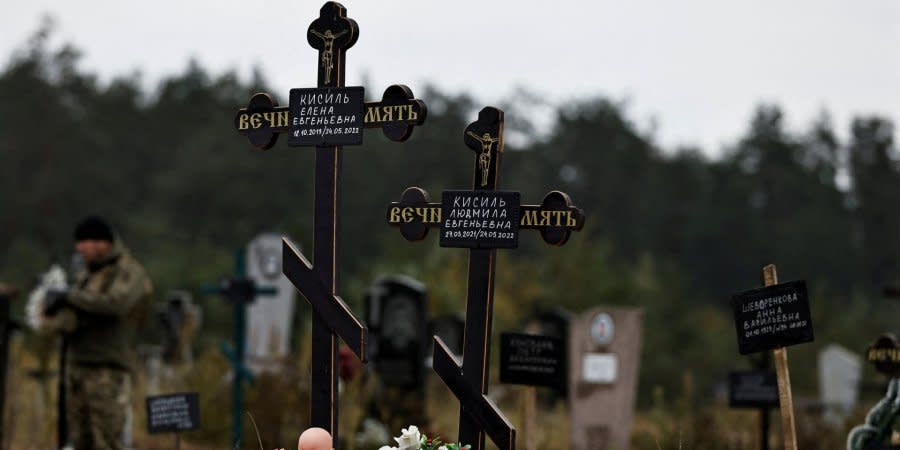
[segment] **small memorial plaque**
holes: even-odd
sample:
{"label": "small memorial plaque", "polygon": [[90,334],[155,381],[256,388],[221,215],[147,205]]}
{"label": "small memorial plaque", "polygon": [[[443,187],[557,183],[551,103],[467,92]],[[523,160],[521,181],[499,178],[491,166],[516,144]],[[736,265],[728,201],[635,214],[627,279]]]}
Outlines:
{"label": "small memorial plaque", "polygon": [[561,339],[545,336],[514,333],[501,333],[500,364],[500,379],[501,383],[550,387],[563,390],[566,382],[566,350]]}
{"label": "small memorial plaque", "polygon": [[616,354],[593,353],[588,353],[583,356],[582,371],[582,380],[587,383],[600,384],[610,384],[616,381],[618,373],[618,358]]}
{"label": "small memorial plaque", "polygon": [[729,372],[729,406],[733,408],[779,408],[779,403],[776,372],[762,371]]}
{"label": "small memorial plaque", "polygon": [[518,244],[520,197],[520,193],[511,191],[444,191],[442,197],[440,247],[479,248],[483,249],[500,248],[517,248]]}
{"label": "small memorial plaque", "polygon": [[363,138],[365,108],[363,87],[344,87],[340,88],[299,88],[290,90],[289,146],[361,145]]}
{"label": "small memorial plaque", "polygon": [[812,341],[814,336],[805,281],[794,281],[757,289],[734,295],[732,301],[740,354],[749,354]]}
{"label": "small memorial plaque", "polygon": [[146,399],[148,427],[148,432],[152,434],[156,433],[177,432],[196,429],[200,428],[199,398],[197,392],[189,392],[150,397]]}

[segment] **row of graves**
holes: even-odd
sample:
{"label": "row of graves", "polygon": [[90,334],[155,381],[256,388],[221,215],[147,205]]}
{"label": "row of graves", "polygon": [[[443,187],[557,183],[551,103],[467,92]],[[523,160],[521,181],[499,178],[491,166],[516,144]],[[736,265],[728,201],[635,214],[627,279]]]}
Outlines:
{"label": "row of graves", "polygon": [[[318,88],[291,90],[289,107],[279,107],[270,95],[258,94],[235,116],[235,127],[259,148],[272,148],[280,133],[288,133],[288,146],[316,147],[313,265],[289,240],[284,240],[284,273],[311,305],[314,312],[311,425],[326,429],[339,443],[337,382],[338,338],[342,339],[364,363],[371,354],[379,355],[375,370],[390,384],[415,392],[422,383],[421,362],[425,355],[421,335],[435,332],[425,327],[424,287],[405,279],[384,279],[371,289],[366,316],[376,335],[370,342],[369,330],[337,294],[341,158],[344,145],[361,145],[364,128],[381,128],[390,139],[403,142],[426,117],[426,106],[403,86],[390,86],[380,102],[365,103],[362,87],[345,87],[346,52],[357,40],[359,29],[340,4],[328,2],[308,30],[308,43],[319,51]],[[486,106],[462,133],[464,146],[474,153],[472,189],[442,191],[439,202],[432,202],[430,194],[419,187],[410,187],[386,210],[386,221],[408,241],[423,241],[432,229],[437,229],[440,247],[468,250],[467,295],[461,342],[449,343],[436,334],[432,346],[431,367],[460,403],[458,441],[482,450],[488,437],[501,450],[516,448],[516,429],[489,396],[496,255],[497,249],[517,249],[521,230],[536,230],[547,244],[561,246],[584,225],[585,217],[564,192],[552,191],[538,205],[523,204],[519,192],[498,190],[504,145],[504,116],[501,110]],[[572,449],[627,448],[639,357],[641,313],[630,309],[596,310],[550,332],[537,323],[528,325],[527,333],[501,334],[501,382],[547,387],[567,393],[572,413]],[[741,355],[772,351],[785,450],[797,449],[787,347],[814,340],[805,282],[778,283],[774,265],[764,268],[765,287],[733,296],[738,345]],[[884,442],[884,429],[870,430],[896,418],[896,383],[892,383],[882,412],[849,438],[849,448],[874,448]]]}
{"label": "row of graves", "polygon": [[[317,51],[317,87],[291,89],[288,106],[279,106],[273,95],[258,93],[234,117],[234,128],[257,148],[270,150],[284,133],[289,147],[309,147],[315,152],[312,261],[290,239],[267,232],[237,253],[234,276],[203,288],[204,293],[219,295],[233,306],[233,342],[222,346],[232,368],[232,447],[243,443],[243,387],[260,371],[280,370],[276,361],[288,354],[296,291],[311,305],[310,425],[330,432],[338,449],[352,432],[339,428],[341,342],[380,379],[388,410],[377,413],[385,424],[397,417],[424,418],[425,380],[432,371],[459,402],[458,430],[443,437],[483,450],[488,439],[500,450],[516,449],[517,429],[491,397],[494,293],[498,250],[516,250],[521,236],[532,232],[550,246],[562,246],[585,225],[585,215],[564,192],[551,191],[537,204],[524,203],[518,191],[500,189],[501,162],[504,155],[504,112],[488,106],[463,130],[460,156],[472,157],[472,188],[444,190],[435,203],[427,190],[409,186],[395,202],[386,202],[384,226],[395,227],[405,241],[420,242],[434,229],[441,248],[463,249],[468,253],[467,299],[458,299],[461,313],[432,317],[428,310],[427,286],[400,274],[375,281],[365,299],[365,321],[360,320],[338,293],[340,274],[339,253],[344,146],[361,146],[365,129],[379,129],[391,140],[404,143],[427,118],[427,106],[404,85],[389,86],[378,101],[365,102],[365,88],[345,85],[346,54],[359,38],[359,27],[342,5],[328,1],[306,31],[307,42]],[[538,304],[533,315],[518,329],[499,332],[500,384],[525,385],[524,448],[534,448],[538,401],[566,400],[570,414],[570,449],[628,449],[637,388],[642,330],[641,309],[600,306],[576,315]],[[759,355],[753,371],[734,372],[729,378],[731,406],[761,410],[761,449],[769,448],[768,410],[780,410],[783,449],[797,449],[787,348],[815,338],[805,282],[779,283],[774,265],[763,268],[764,287],[732,296],[739,353]],[[848,438],[848,450],[888,450],[891,432],[900,415],[900,350],[894,337],[884,333],[868,350],[865,358],[889,378],[887,393]],[[169,362],[190,360],[190,339],[200,325],[199,308],[186,292],[173,292],[158,317],[169,332],[159,358]],[[199,428],[199,395],[191,392],[154,392],[146,401],[149,432],[178,432]],[[858,382],[860,362],[844,350],[831,348],[823,358],[823,373],[841,387]],[[13,291],[0,289],[1,382],[5,382],[10,323],[7,307]],[[838,388],[833,403],[845,405],[850,395]],[[776,371],[769,370],[770,354]]]}

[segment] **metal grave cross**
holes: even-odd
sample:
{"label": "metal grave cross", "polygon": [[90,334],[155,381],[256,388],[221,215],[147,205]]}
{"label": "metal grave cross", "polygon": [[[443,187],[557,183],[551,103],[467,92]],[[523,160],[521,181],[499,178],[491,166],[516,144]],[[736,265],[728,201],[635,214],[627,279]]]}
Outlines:
{"label": "metal grave cross", "polygon": [[497,248],[517,248],[519,229],[537,229],[547,244],[563,245],[573,231],[581,230],[584,223],[584,213],[573,205],[565,193],[554,191],[546,195],[541,205],[520,205],[518,191],[497,191],[503,147],[503,111],[488,106],[479,112],[478,120],[467,127],[463,134],[464,144],[476,153],[473,190],[463,191],[443,191],[442,203],[431,203],[427,192],[417,187],[408,188],[403,194],[400,202],[392,203],[387,210],[387,220],[390,225],[399,227],[402,235],[411,242],[424,239],[430,228],[439,228],[441,247],[460,247],[469,249],[468,287],[462,365],[439,337],[435,337],[434,370],[460,401],[459,442],[472,445],[473,450],[484,450],[486,434],[502,450],[513,450],[515,446],[515,429],[488,397],[489,379],[490,341],[492,324],[494,281]]}
{"label": "metal grave cross", "polygon": [[892,333],[882,333],[867,350],[866,359],[875,366],[876,371],[888,377],[888,387],[885,396],[870,409],[865,419],[865,423],[853,428],[848,435],[848,450],[893,450],[899,447],[890,445],[893,431],[900,420],[900,343]]}
{"label": "metal grave cross", "polygon": [[319,17],[311,23],[306,34],[308,43],[318,51],[318,82],[316,88],[291,89],[289,107],[280,107],[269,94],[257,94],[252,97],[247,108],[239,110],[234,119],[234,127],[241,135],[246,135],[252,145],[262,149],[272,148],[282,132],[288,134],[288,146],[312,146],[316,148],[315,177],[313,266],[291,242],[283,240],[283,272],[310,304],[314,311],[312,325],[311,426],[323,428],[330,432],[335,443],[339,442],[338,435],[338,336],[344,341],[362,362],[366,361],[367,328],[353,314],[343,300],[336,294],[338,283],[338,239],[343,145],[361,145],[364,128],[380,128],[389,139],[402,142],[410,136],[414,127],[423,123],[427,114],[425,103],[414,98],[410,89],[402,85],[393,85],[387,88],[380,102],[363,102],[364,91],[363,87],[345,87],[346,52],[358,40],[359,28],[355,21],[347,17],[346,9],[337,2],[328,2],[321,8]]}
{"label": "metal grave cross", "polygon": [[233,278],[223,280],[217,284],[204,285],[202,291],[207,294],[216,294],[220,295],[233,306],[233,346],[226,342],[222,342],[222,350],[232,367],[233,372],[232,425],[232,447],[237,448],[242,440],[243,388],[243,381],[253,383],[254,377],[245,364],[246,334],[246,310],[248,305],[254,301],[257,296],[264,295],[273,295],[277,292],[274,287],[259,286],[251,279],[247,278],[244,250],[240,249],[236,251],[235,262],[235,274]]}

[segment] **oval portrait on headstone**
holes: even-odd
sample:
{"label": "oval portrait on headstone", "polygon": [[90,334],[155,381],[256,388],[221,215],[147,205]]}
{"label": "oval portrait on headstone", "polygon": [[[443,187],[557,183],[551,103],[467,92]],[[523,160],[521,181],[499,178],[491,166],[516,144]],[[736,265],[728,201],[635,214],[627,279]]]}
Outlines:
{"label": "oval portrait on headstone", "polygon": [[606,313],[599,313],[593,318],[591,325],[591,335],[593,343],[599,346],[606,346],[610,344],[614,338],[615,328],[612,317]]}
{"label": "oval portrait on headstone", "polygon": [[263,276],[267,279],[272,280],[278,277],[282,273],[281,266],[281,250],[280,246],[268,246],[266,242],[259,242],[253,250],[255,254],[258,266]]}

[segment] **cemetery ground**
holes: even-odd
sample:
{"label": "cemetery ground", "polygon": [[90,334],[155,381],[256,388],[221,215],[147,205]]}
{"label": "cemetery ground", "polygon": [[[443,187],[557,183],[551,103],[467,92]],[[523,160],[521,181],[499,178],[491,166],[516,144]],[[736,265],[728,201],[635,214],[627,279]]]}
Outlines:
{"label": "cemetery ground", "polygon": [[[699,392],[690,371],[686,371],[675,389],[652,387],[651,402],[637,411],[632,431],[632,448],[637,450],[674,449],[705,449],[750,450],[757,448],[755,442],[758,425],[755,410],[730,410],[725,397],[711,400]],[[309,372],[302,359],[296,368],[278,377],[262,377],[255,388],[248,388],[247,409],[252,415],[265,449],[292,446],[307,420],[308,397],[303,388],[307,381],[298,374]],[[55,441],[55,390],[52,381],[46,390],[21,369],[36,362],[17,345],[13,352],[13,368],[10,385],[17,387],[9,391],[7,420],[9,449],[18,450],[53,448]],[[201,396],[201,430],[183,433],[181,448],[191,450],[228,449],[230,434],[230,383],[222,378],[229,364],[215,351],[211,350],[200,358],[181,386],[186,390],[198,391]],[[800,448],[821,449],[843,449],[850,427],[863,421],[866,411],[881,395],[869,392],[843,426],[835,428],[823,423],[819,408],[798,407],[798,440]],[[407,422],[414,423],[426,430],[444,435],[455,433],[458,417],[455,399],[433,373],[427,375],[427,414],[432,420],[423,424],[419,418],[408,418]],[[538,412],[537,449],[569,449],[569,418],[562,400],[549,407],[541,407]],[[173,449],[174,440],[171,434],[146,434],[143,400],[147,394],[145,377],[137,379],[134,401],[135,449]],[[358,380],[345,386],[344,396],[351,400],[342,405],[342,421],[348,429],[358,428],[364,415],[359,399],[371,398],[372,389],[367,390]],[[521,433],[523,424],[521,394],[527,388],[519,386],[503,386],[495,381],[493,397],[500,399],[499,405]],[[259,449],[254,424],[248,419],[244,422],[246,441],[241,449]],[[780,448],[777,411],[772,411],[771,449]],[[345,445],[344,449],[377,449],[382,445],[374,441],[367,444]],[[812,398],[814,392],[798,399]]]}
{"label": "cemetery ground", "polygon": [[[597,295],[607,303],[643,307],[645,316],[637,410],[631,433],[633,450],[673,449],[754,449],[758,424],[757,411],[730,409],[723,383],[729,370],[752,368],[746,357],[737,356],[733,325],[726,303],[683,309],[679,306],[687,291],[648,260],[631,269],[612,263],[605,265],[612,278],[595,282],[593,293],[573,291],[567,301],[575,311]],[[837,342],[860,353],[874,338],[858,330],[865,317],[888,317],[892,306],[883,302],[858,302],[856,307],[844,305],[843,315],[829,314],[843,303],[813,287],[813,315],[817,321],[817,342],[792,348],[791,359],[799,447],[807,449],[842,449],[851,426],[862,423],[866,412],[884,393],[883,379],[864,363],[861,399],[841,427],[825,424],[818,398],[816,355],[827,343]],[[200,338],[195,344],[197,358],[191,366],[163,368],[155,393],[148,390],[148,374],[144,368],[137,378],[134,399],[134,442],[139,449],[172,449],[175,443],[171,434],[147,435],[143,401],[147,395],[194,390],[200,393],[201,429],[184,433],[181,448],[202,450],[230,448],[231,389],[228,361],[222,356],[214,338]],[[291,447],[309,419],[309,349],[308,312],[299,309],[301,330],[294,335],[291,354],[278,376],[262,375],[246,391],[243,449],[259,449],[256,428],[265,449]],[[42,366],[36,355],[44,355],[49,373],[55,373],[55,345],[26,335],[14,339],[11,353],[6,436],[10,449],[47,449],[55,444],[55,377],[47,378],[45,386],[27,373]],[[565,257],[548,252],[545,264],[535,265],[501,253],[498,269],[496,331],[517,330],[529,310],[515,300],[524,295],[534,299],[544,297],[548,279],[566,285],[589,275],[573,268],[587,260],[601,262],[591,245],[573,242],[573,252]],[[390,270],[409,273],[429,285],[429,307],[433,314],[454,311],[456,299],[464,295],[465,284],[459,280],[466,264],[462,253],[423,249],[426,256],[420,265],[380,263],[370,269],[372,275]],[[424,391],[427,421],[420,417],[393,417],[397,424],[415,424],[430,433],[455,437],[458,417],[457,400],[429,368]],[[377,380],[371,375],[344,384],[340,419],[346,436],[357,435],[368,412],[362,405],[376,401]],[[570,419],[564,401],[548,404],[539,401],[536,435],[538,449],[568,449]],[[518,430],[520,448],[526,448],[522,396],[526,387],[500,384],[498,366],[493,364],[491,395]],[[771,449],[781,449],[778,411],[771,411]],[[361,298],[368,275],[349,283],[350,298]],[[387,441],[364,443],[347,442],[339,449],[377,449]],[[209,296],[203,304],[214,315],[221,302]],[[213,334],[227,336],[227,326]],[[392,436],[399,433],[393,424],[388,431]],[[616,408],[614,404],[596,408]]]}

